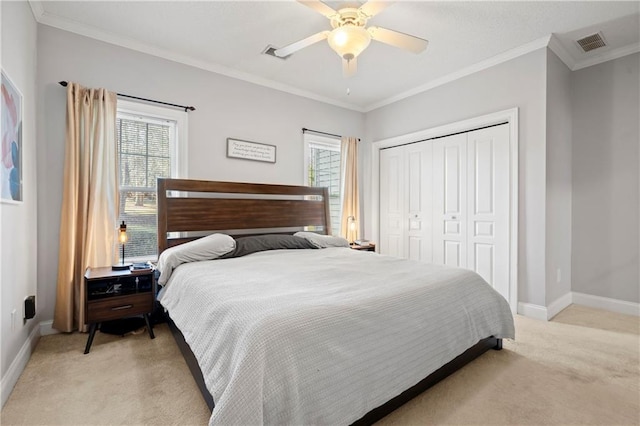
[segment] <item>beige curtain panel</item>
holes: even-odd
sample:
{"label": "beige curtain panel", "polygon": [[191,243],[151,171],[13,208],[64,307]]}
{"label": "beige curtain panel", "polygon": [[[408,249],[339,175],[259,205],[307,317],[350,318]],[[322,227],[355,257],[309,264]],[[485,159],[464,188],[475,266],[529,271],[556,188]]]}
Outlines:
{"label": "beige curtain panel", "polygon": [[84,273],[88,266],[107,266],[113,264],[116,256],[114,243],[119,209],[117,148],[116,137],[116,94],[102,89],[89,89],[70,82],[67,87],[67,107],[66,140],[63,201],[61,213],[57,291],[53,328],[67,333],[77,329],[85,332],[85,298]]}
{"label": "beige curtain panel", "polygon": [[[342,198],[342,211],[340,235],[351,242],[358,238],[358,233],[360,216],[359,199],[358,174],[358,139],[354,137],[343,137],[341,140],[341,166]],[[355,231],[349,231],[349,217],[352,216],[357,222]]]}

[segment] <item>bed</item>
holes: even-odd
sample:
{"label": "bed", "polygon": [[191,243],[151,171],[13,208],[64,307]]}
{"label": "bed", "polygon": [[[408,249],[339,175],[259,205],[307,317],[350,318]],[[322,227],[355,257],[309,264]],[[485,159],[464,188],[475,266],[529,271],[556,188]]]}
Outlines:
{"label": "bed", "polygon": [[[502,349],[502,338],[514,338],[513,319],[507,302],[475,273],[466,270],[429,265],[331,245],[324,248],[262,251],[240,257],[183,263],[174,269],[159,300],[168,312],[170,328],[212,413],[210,424],[371,424],[491,348]],[[325,188],[173,179],[158,179],[158,241],[160,253],[213,232],[237,238],[266,235],[289,235],[306,230],[322,235],[330,235],[328,193]]]}

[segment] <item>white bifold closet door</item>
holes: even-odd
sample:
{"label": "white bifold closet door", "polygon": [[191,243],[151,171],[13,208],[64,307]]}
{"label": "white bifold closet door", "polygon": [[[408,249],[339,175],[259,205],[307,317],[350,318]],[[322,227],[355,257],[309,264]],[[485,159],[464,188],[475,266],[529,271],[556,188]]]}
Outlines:
{"label": "white bifold closet door", "polygon": [[380,154],[380,253],[389,255],[466,268],[474,270],[509,300],[509,189],[509,125],[506,124],[383,150]]}

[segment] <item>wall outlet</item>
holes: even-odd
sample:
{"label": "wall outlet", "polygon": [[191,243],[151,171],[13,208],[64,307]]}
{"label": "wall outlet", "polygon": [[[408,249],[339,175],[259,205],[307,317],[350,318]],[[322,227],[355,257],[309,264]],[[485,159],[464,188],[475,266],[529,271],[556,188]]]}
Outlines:
{"label": "wall outlet", "polygon": [[556,279],[557,283],[560,283],[561,281],[561,268],[557,268]]}

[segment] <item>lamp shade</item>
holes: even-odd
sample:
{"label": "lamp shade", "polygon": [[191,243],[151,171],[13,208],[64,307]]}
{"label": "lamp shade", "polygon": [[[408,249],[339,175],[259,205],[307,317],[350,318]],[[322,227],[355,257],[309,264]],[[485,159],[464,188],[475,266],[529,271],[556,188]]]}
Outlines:
{"label": "lamp shade", "polygon": [[371,40],[370,34],[363,27],[348,25],[347,25],[333,29],[328,37],[328,42],[331,48],[342,58],[347,60],[351,60],[355,58],[367,48]]}
{"label": "lamp shade", "polygon": [[126,229],[126,225],[124,221],[123,220],[119,228],[118,239],[119,243],[123,244],[127,242],[127,236]]}
{"label": "lamp shade", "polygon": [[357,236],[357,221],[355,217],[350,215],[347,219],[347,240],[352,244],[353,244]]}

